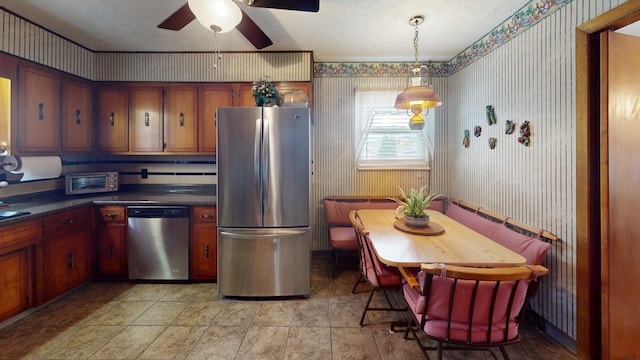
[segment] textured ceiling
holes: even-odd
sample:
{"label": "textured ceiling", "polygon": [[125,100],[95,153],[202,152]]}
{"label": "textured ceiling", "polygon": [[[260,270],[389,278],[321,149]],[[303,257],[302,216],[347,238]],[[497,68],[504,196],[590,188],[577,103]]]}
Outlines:
{"label": "textured ceiling", "polygon": [[[240,2],[236,2],[273,40],[274,44],[263,51],[314,51],[314,61],[327,62],[390,61],[413,61],[413,42],[414,28],[407,23],[412,16],[420,14],[425,16],[425,23],[420,26],[419,61],[444,61],[449,60],[489,32],[529,2],[524,0],[320,0],[320,11],[316,13],[260,8],[248,8]],[[186,0],[0,0],[1,6],[54,32],[95,51],[159,51],[164,52],[211,51],[215,49],[213,33],[194,21],[178,32],[160,29],[155,27],[186,2]],[[236,30],[220,35],[219,47],[223,51],[255,51],[252,45]]]}

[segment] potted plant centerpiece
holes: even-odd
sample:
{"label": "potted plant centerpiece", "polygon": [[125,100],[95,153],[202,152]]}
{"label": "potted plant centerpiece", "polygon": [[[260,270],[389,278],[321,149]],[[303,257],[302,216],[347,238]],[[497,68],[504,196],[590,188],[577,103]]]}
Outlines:
{"label": "potted plant centerpiece", "polygon": [[425,193],[426,185],[419,190],[410,189],[408,195],[403,189],[399,187],[402,199],[394,197],[388,198],[399,204],[404,210],[404,221],[407,226],[414,227],[429,227],[429,217],[425,210],[433,200],[441,196],[440,194]]}
{"label": "potted plant centerpiece", "polygon": [[261,80],[253,83],[251,90],[257,106],[272,106],[277,104],[278,96],[278,90],[273,82]]}

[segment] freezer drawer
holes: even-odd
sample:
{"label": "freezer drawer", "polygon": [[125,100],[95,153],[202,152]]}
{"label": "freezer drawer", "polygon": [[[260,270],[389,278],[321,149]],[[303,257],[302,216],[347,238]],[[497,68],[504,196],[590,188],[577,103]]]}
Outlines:
{"label": "freezer drawer", "polygon": [[218,228],[218,287],[220,297],[270,297],[293,296],[308,296],[310,292],[311,240],[310,228],[282,229],[236,229]]}

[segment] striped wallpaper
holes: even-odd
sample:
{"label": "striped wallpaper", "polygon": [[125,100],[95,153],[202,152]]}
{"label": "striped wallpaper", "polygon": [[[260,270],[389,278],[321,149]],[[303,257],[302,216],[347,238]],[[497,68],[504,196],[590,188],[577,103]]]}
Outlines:
{"label": "striped wallpaper", "polygon": [[[329,249],[321,201],[324,196],[336,194],[387,194],[395,192],[395,185],[414,186],[430,183],[433,191],[460,198],[531,225],[544,228],[563,239],[555,244],[545,262],[552,272],[543,282],[533,306],[551,325],[547,329],[572,346],[576,335],[575,260],[575,185],[580,179],[575,179],[575,27],[624,2],[620,0],[550,0],[542,3],[558,8],[510,40],[449,73],[433,79],[434,87],[442,97],[444,105],[434,111],[433,129],[434,161],[431,171],[357,171],[353,163],[352,146],[354,111],[354,87],[359,86],[395,86],[404,84],[404,78],[396,76],[349,76],[333,77],[321,72],[314,75],[314,125],[312,129],[314,228],[313,250]],[[0,50],[27,59],[94,80],[157,81],[251,81],[268,74],[275,80],[305,81],[311,79],[312,53],[272,53],[268,61],[260,62],[253,53],[225,53],[218,72],[212,71],[211,53],[94,53],[12,15],[0,10]],[[528,148],[518,142],[518,130],[509,136],[503,131],[506,119],[519,124],[529,120],[532,131],[531,144]],[[483,127],[482,136],[472,137],[469,149],[462,146],[463,130],[471,130],[476,126]],[[488,104],[494,106],[499,123],[490,126],[486,121],[485,108]],[[277,72],[267,64],[292,59],[296,64]],[[490,136],[497,139],[496,149],[490,150],[487,141]],[[531,0],[532,7],[543,2]],[[316,68],[332,64],[314,64]]]}
{"label": "striped wallpaper", "polygon": [[261,79],[270,79],[274,81],[311,81],[312,59],[312,52],[263,52],[259,53],[239,52],[221,53],[222,57],[219,61],[214,53],[95,53],[95,70],[93,80],[104,81],[205,82],[251,82]]}

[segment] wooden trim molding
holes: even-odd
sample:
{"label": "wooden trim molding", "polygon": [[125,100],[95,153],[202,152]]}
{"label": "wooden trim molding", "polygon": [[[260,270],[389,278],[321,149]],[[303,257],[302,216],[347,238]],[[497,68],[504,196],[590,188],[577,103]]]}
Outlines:
{"label": "wooden trim molding", "polygon": [[600,33],[625,26],[640,19],[640,0],[630,0],[576,28],[576,180],[576,241],[577,345],[577,354],[580,359],[600,359],[602,353],[601,292],[600,275],[601,271],[600,200],[600,51]]}

